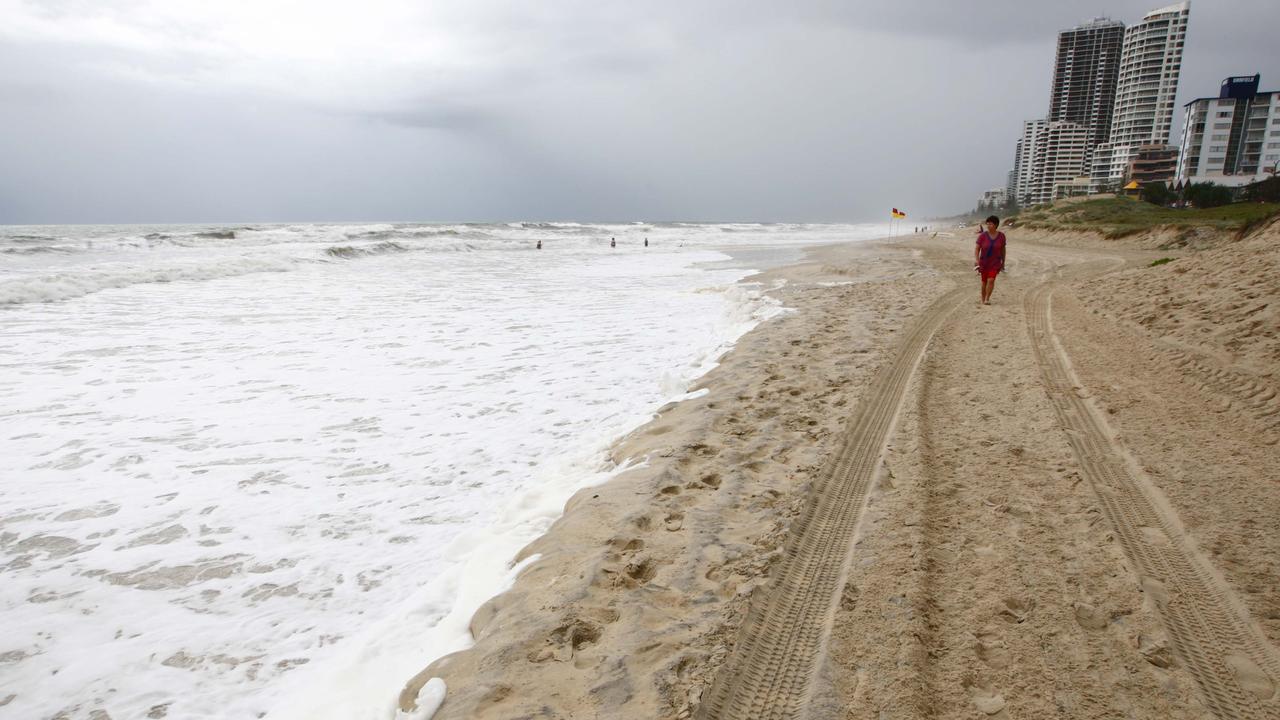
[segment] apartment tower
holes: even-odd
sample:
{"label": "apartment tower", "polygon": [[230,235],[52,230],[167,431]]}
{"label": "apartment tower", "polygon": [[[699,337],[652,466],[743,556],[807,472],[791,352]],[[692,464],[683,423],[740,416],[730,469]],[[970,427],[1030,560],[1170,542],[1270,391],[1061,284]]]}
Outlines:
{"label": "apartment tower", "polygon": [[1088,175],[1092,148],[1109,138],[1123,43],[1124,24],[1104,18],[1097,18],[1089,22],[1060,32],[1053,72],[1048,115],[1042,120],[1026,121],[1015,154],[1014,178],[1010,183],[1011,194],[1020,204],[1035,204],[1052,201],[1055,197],[1055,186],[1064,181]]}
{"label": "apartment tower", "polygon": [[1088,146],[1092,147],[1108,141],[1111,131],[1112,117],[1117,88],[1124,35],[1124,23],[1098,17],[1090,22],[1059,33],[1050,100],[1048,120],[1072,122],[1085,126],[1088,132]]}
{"label": "apartment tower", "polygon": [[1108,142],[1098,146],[1093,153],[1091,172],[1091,188],[1097,190],[1120,183],[1128,173],[1130,163],[1140,147],[1169,146],[1174,108],[1190,9],[1189,1],[1150,11],[1140,22],[1125,29],[1113,115]]}
{"label": "apartment tower", "polygon": [[1260,75],[1229,77],[1222,82],[1218,98],[1198,98],[1185,105],[1185,118],[1176,178],[1182,182],[1213,182],[1217,184],[1237,187],[1261,180],[1280,172],[1280,91],[1259,92]]}
{"label": "apartment tower", "polygon": [[1014,188],[1015,197],[1020,205],[1032,205],[1050,202],[1061,195],[1081,174],[1088,151],[1089,130],[1086,125],[1072,122],[1047,120],[1024,121],[1023,134],[1018,143],[1015,162],[1017,178]]}

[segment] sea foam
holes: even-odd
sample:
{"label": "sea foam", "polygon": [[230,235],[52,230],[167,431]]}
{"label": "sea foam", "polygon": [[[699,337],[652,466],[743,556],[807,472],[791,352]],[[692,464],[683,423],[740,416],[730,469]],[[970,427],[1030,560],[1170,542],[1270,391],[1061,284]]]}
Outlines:
{"label": "sea foam", "polygon": [[[595,228],[460,226],[473,250],[458,252],[456,236],[351,239],[350,234],[388,232],[385,226],[263,226],[205,239],[211,245],[129,247],[147,233],[192,234],[186,228],[56,229],[46,241],[8,240],[8,246],[79,242],[92,250],[0,265],[0,286],[45,287],[43,299],[0,307],[0,386],[3,494],[0,498],[0,605],[5,679],[0,717],[109,716],[390,718],[400,685],[434,658],[467,645],[466,622],[476,607],[514,578],[514,554],[555,520],[569,494],[624,469],[607,463],[608,445],[686,391],[745,330],[780,310],[759,288],[737,283],[747,271],[711,248],[726,241],[719,229],[645,225]],[[841,228],[783,234],[766,227],[752,242],[779,244],[857,238],[859,229]],[[407,250],[333,259],[324,249],[394,242]]]}

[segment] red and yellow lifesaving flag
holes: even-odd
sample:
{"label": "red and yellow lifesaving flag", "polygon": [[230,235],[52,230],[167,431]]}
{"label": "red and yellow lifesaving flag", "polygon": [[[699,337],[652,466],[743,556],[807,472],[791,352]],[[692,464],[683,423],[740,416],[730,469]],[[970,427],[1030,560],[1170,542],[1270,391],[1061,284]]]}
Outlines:
{"label": "red and yellow lifesaving flag", "polygon": [[901,212],[898,208],[892,208],[892,217],[899,219],[902,219],[907,217],[905,212]]}

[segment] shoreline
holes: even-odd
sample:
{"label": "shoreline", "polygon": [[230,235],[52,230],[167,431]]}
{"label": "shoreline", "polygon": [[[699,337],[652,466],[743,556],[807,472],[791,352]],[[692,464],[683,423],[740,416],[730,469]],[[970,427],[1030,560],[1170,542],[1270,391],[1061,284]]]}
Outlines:
{"label": "shoreline", "polygon": [[[486,654],[485,640],[502,634],[507,617],[526,617],[517,606],[554,602],[556,593],[568,597],[661,586],[656,578],[676,548],[659,549],[656,539],[613,537],[615,528],[628,528],[637,536],[660,532],[674,540],[693,532],[696,513],[711,510],[690,501],[696,492],[722,498],[748,488],[746,479],[692,472],[694,466],[713,463],[721,451],[706,442],[708,432],[742,440],[747,433],[729,427],[714,431],[713,424],[741,422],[716,409],[739,387],[767,381],[753,358],[743,366],[744,344],[774,346],[786,357],[817,330],[808,319],[794,324],[791,318],[805,314],[803,305],[826,304],[833,297],[856,297],[863,306],[873,305],[874,285],[885,283],[909,284],[908,301],[877,311],[868,306],[861,321],[843,328],[861,347],[857,370],[827,368],[836,376],[830,383],[782,392],[759,414],[789,438],[766,451],[748,440],[735,450],[739,457],[752,456],[748,464],[771,465],[770,473],[802,456],[809,473],[789,473],[787,490],[799,493],[822,458],[814,442],[838,430],[838,416],[820,420],[800,413],[805,402],[823,396],[836,408],[854,401],[849,380],[869,374],[885,349],[883,341],[915,306],[927,301],[935,277],[914,251],[901,250],[894,241],[884,239],[804,247],[803,261],[770,268],[738,281],[777,287],[771,294],[794,312],[761,324],[742,337],[714,368],[689,388],[697,397],[662,407],[655,419],[620,439],[611,449],[612,461],[619,465],[641,457],[640,466],[617,475],[607,483],[577,493],[566,503],[564,516],[514,558],[518,564],[536,556],[509,591],[482,606],[470,623],[477,646],[435,662],[407,686],[401,698],[401,711],[411,718],[411,701],[430,678],[443,674],[450,693],[437,717],[468,717],[476,709],[458,710],[465,696],[453,682],[459,658]],[[562,636],[572,657],[587,646],[581,639],[619,621],[614,611],[591,609],[545,630],[549,636]],[[778,528],[797,510],[776,490],[754,510],[753,524],[775,545],[782,539]],[[716,603],[738,604],[764,574],[760,566],[715,591]],[[591,568],[568,587],[547,593],[532,590],[546,578],[564,577],[567,568],[585,565]],[[635,495],[650,492],[661,501],[670,500],[669,510],[628,517]],[[538,648],[532,652],[540,664],[555,657],[556,649]],[[795,339],[778,340],[778,325],[794,325]],[[790,443],[804,446],[798,454],[785,446]],[[724,634],[728,629],[709,626],[703,629]],[[690,567],[679,572],[692,582]],[[576,557],[577,546],[592,547]],[[824,308],[835,320],[836,308]],[[653,709],[661,712],[656,696]]]}
{"label": "shoreline", "polygon": [[[529,489],[508,502],[491,529],[469,533],[452,543],[465,558],[403,602],[338,654],[311,672],[296,673],[267,717],[286,719],[298,717],[382,717],[387,710],[369,706],[367,700],[376,699],[390,708],[399,685],[422,666],[420,660],[407,660],[425,654],[435,659],[470,648],[469,624],[485,602],[507,591],[521,571],[536,558],[519,556],[521,549],[537,541],[560,516],[574,494],[590,490],[629,470],[644,459],[615,457],[614,448],[653,419],[659,408],[675,406],[707,392],[698,389],[702,378],[733,350],[743,333],[733,332],[732,339],[700,356],[696,369],[691,365],[681,374],[692,377],[686,390],[632,418],[634,422],[602,445],[593,441],[562,464],[561,471],[578,479]],[[786,266],[776,258],[805,254],[806,246],[762,245],[708,247],[721,258],[694,262],[688,267],[713,273],[728,271],[742,277],[724,284],[709,285],[691,292],[724,294],[726,316],[759,327],[786,310],[768,296],[770,289],[761,279],[762,268]],[[449,607],[443,618],[425,618],[422,608]],[[673,382],[664,376],[653,380],[665,386]],[[313,693],[315,687],[326,688],[323,693]],[[444,695],[433,687],[433,695]],[[773,257],[773,262],[756,262]]]}
{"label": "shoreline", "polygon": [[[892,707],[913,718],[1096,713],[1126,706],[1133,717],[1200,718],[1274,702],[1277,695],[1280,593],[1265,585],[1280,566],[1280,539],[1259,529],[1280,509],[1280,490],[1265,482],[1280,466],[1266,450],[1276,427],[1274,375],[1263,361],[1275,357],[1276,337],[1251,318],[1264,311],[1231,298],[1275,299],[1276,224],[1240,246],[1207,250],[1224,266],[1210,278],[1183,275],[1193,264],[1146,267],[1163,242],[1157,237],[1110,243],[1084,233],[1064,238],[1014,231],[1011,261],[991,307],[975,307],[967,296],[936,332],[894,412],[899,418],[872,473],[836,596],[801,696],[815,718],[858,716]],[[749,681],[741,630],[749,612],[768,617],[777,579],[805,547],[787,548],[818,487],[830,481],[832,455],[898,346],[898,336],[951,288],[970,284],[967,237],[907,238],[811,249],[804,262],[759,273],[749,281],[787,280],[776,293],[794,312],[753,329],[693,388],[706,394],[671,407],[614,446],[614,460],[643,457],[648,462],[570,499],[560,520],[516,557],[530,561],[510,591],[486,603],[469,623],[476,645],[424,668],[400,696],[403,717],[423,717],[412,701],[429,678],[442,677],[450,689],[436,718],[577,717],[740,717],[731,700]],[[1057,415],[1047,353],[1061,353],[1087,406],[1110,428],[1103,445],[1123,461],[1134,503],[1161,517],[1159,534],[1114,513],[1069,428],[1075,415]],[[1205,573],[1190,581],[1192,609],[1250,639],[1238,648],[1188,627],[1147,559],[1156,546]],[[1159,304],[1213,308],[1242,339],[1224,370],[1196,324],[1152,324],[1144,313]],[[1210,418],[1196,410],[1215,394],[1229,394]],[[1053,341],[1045,346],[1036,318],[1044,315]],[[1238,687],[1243,695],[1218,696],[1219,686]],[[1161,434],[1173,432],[1182,445],[1170,447]],[[1228,370],[1242,389],[1221,385]]]}
{"label": "shoreline", "polygon": [[[706,229],[686,231],[695,247],[642,253],[638,244],[616,253],[580,242],[560,254],[513,246],[504,230],[491,242],[514,252],[458,252],[451,241],[432,251],[315,265],[305,272],[114,289],[90,299],[11,308],[7,348],[18,369],[40,381],[10,387],[14,447],[7,464],[22,480],[10,495],[0,545],[9,564],[14,636],[3,650],[15,693],[4,693],[5,710],[36,716],[74,711],[143,714],[167,701],[170,715],[222,711],[250,715],[281,706],[281,698],[349,653],[361,667],[378,668],[357,646],[371,632],[368,619],[405,618],[385,624],[397,644],[445,648],[422,630],[451,610],[457,590],[424,595],[452,559],[460,523],[489,524],[520,486],[545,488],[535,532],[492,554],[502,576],[508,559],[560,514],[567,494],[553,494],[582,475],[563,461],[606,451],[613,440],[645,422],[748,327],[757,304],[735,283],[746,271],[691,268],[691,263],[729,259],[704,246],[765,238]],[[417,651],[372,696],[371,715],[386,716],[404,679],[421,668]],[[332,228],[297,228],[289,236],[317,234],[303,252],[276,236],[271,251],[293,256],[331,244]],[[82,264],[97,252],[47,253],[53,263]],[[169,255],[167,241],[158,253],[128,251],[140,267]],[[820,242],[833,231],[785,235],[788,241]],[[113,656],[109,665],[80,663],[85,650]],[[102,258],[141,238],[122,232]],[[305,698],[338,694],[319,683],[298,693]],[[42,476],[78,491],[59,496]],[[467,532],[459,545],[466,552],[478,533]],[[456,620],[464,635],[471,610]],[[464,312],[439,312],[457,300]],[[591,472],[606,463],[588,456]],[[323,301],[337,292],[340,309]]]}
{"label": "shoreline", "polygon": [[[658,407],[674,406],[706,393],[697,389],[701,380],[744,335],[736,328],[743,322],[756,329],[784,311],[768,296],[768,289],[754,279],[760,274],[754,265],[741,263],[735,247],[704,248],[724,255],[728,259],[692,262],[687,268],[712,272],[728,270],[743,276],[725,283],[721,281],[688,292],[724,295],[724,313],[732,330],[716,335],[722,344],[706,350],[690,365],[652,379],[664,388],[686,385],[683,377],[693,376],[686,390],[673,395],[669,390],[665,402],[629,416],[630,423],[618,433],[586,438],[584,444],[556,459],[556,481],[526,489],[506,502],[489,527],[475,529],[454,540],[448,553],[462,558],[401,603],[336,656],[325,661],[315,674],[297,673],[280,701],[265,716],[272,718],[360,717],[381,718],[392,712],[398,686],[422,665],[420,661],[407,659],[427,655],[435,659],[471,648],[469,627],[486,602],[508,591],[525,568],[539,558],[521,553],[548,531],[574,496],[607,483],[644,461],[635,458],[615,459],[612,449],[652,419]],[[426,613],[424,609],[450,608],[442,617]],[[442,700],[445,690],[433,686],[429,695]],[[377,700],[383,707],[372,707],[369,700]],[[316,686],[324,689],[324,693],[312,693]],[[765,245],[746,249],[769,250]]]}

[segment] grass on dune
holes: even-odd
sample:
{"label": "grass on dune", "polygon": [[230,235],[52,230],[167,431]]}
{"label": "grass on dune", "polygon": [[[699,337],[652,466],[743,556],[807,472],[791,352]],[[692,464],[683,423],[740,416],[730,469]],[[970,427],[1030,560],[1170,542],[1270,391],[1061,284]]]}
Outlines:
{"label": "grass on dune", "polygon": [[1115,197],[1029,208],[1012,220],[1018,227],[1056,230],[1094,230],[1102,232],[1107,238],[1118,238],[1162,226],[1182,228],[1208,227],[1222,230],[1244,232],[1280,214],[1280,203],[1239,203],[1213,208],[1191,208],[1177,209],[1161,207],[1132,198]]}

